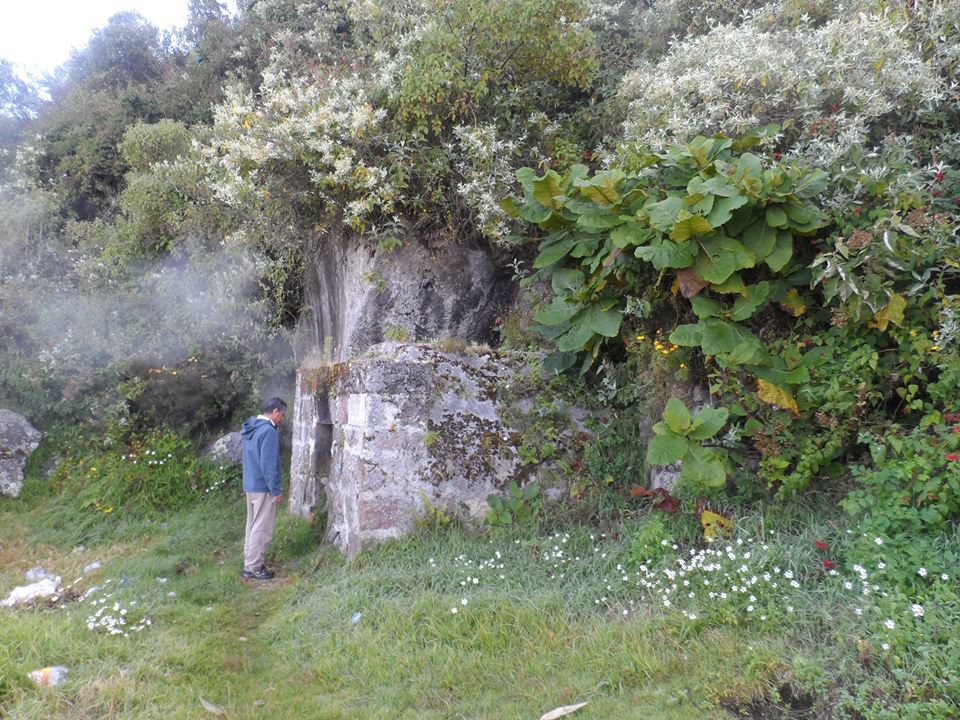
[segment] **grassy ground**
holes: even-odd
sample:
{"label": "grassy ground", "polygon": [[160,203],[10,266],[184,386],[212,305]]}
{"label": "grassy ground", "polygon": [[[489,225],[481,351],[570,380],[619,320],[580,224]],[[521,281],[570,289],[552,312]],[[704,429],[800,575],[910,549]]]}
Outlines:
{"label": "grassy ground", "polygon": [[[209,496],[186,511],[149,522],[125,523],[121,517],[88,533],[87,547],[78,544],[75,530],[49,509],[49,500],[29,497],[0,503],[0,591],[5,596],[37,564],[64,577],[68,597],[56,603],[0,611],[0,714],[8,718],[195,718],[207,715],[200,698],[223,708],[230,718],[534,718],[559,705],[590,701],[578,718],[687,718],[707,712],[724,698],[742,700],[766,687],[772,669],[734,633],[713,629],[691,636],[651,618],[638,606],[625,616],[618,606],[597,603],[609,562],[599,557],[562,579],[544,558],[551,540],[519,535],[492,539],[451,531],[432,532],[364,554],[350,565],[316,543],[314,529],[286,517],[273,545],[284,570],[274,583],[244,582],[238,574],[243,517],[239,496]],[[68,683],[56,688],[36,688],[26,677],[28,671],[53,664],[70,668]],[[511,553],[511,567],[479,566],[496,558],[497,546]],[[126,634],[109,634],[104,617],[124,618]],[[584,532],[566,541],[589,550],[593,541]],[[103,566],[84,576],[81,569],[96,560]]]}
{"label": "grassy ground", "polygon": [[[282,515],[273,546],[280,577],[267,584],[239,578],[243,518],[242,497],[234,490],[205,495],[182,511],[145,519],[118,514],[82,519],[66,496],[44,495],[43,480],[32,480],[21,500],[0,500],[0,597],[25,581],[25,571],[39,565],[62,576],[67,589],[59,601],[0,611],[0,718],[186,719],[213,716],[200,699],[232,718],[537,718],[554,707],[587,701],[575,717],[659,720],[694,718],[955,717],[958,696],[950,626],[960,614],[945,570],[931,565],[925,618],[911,617],[912,599],[885,592],[882,573],[853,564],[829,571],[823,561],[843,557],[850,533],[831,515],[781,509],[737,518],[737,535],[707,547],[698,542],[700,527],[692,515],[640,517],[607,536],[580,524],[480,535],[444,527],[366,552],[349,563],[318,541],[316,528]],[[37,688],[26,676],[33,669],[56,665],[70,668],[69,681],[56,688]],[[925,704],[912,715],[898,714],[908,700],[923,695]],[[867,711],[833,715],[844,702]],[[84,575],[83,568],[96,561],[102,566]],[[885,629],[888,618],[896,618],[896,631]]]}

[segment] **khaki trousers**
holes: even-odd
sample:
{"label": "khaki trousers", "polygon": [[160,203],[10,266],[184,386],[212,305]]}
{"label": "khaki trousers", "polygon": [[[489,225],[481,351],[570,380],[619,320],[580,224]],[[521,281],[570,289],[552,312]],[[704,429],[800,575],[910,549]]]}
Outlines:
{"label": "khaki trousers", "polygon": [[270,493],[254,493],[246,492],[247,515],[244,548],[244,570],[254,571],[264,565],[267,547],[271,541],[274,532],[278,505],[274,502]]}

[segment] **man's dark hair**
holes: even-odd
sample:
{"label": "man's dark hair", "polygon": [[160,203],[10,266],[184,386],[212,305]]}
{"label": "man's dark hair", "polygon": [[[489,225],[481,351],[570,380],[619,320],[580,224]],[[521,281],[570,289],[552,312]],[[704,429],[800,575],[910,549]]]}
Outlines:
{"label": "man's dark hair", "polygon": [[267,400],[262,404],[261,409],[262,413],[266,415],[276,410],[287,412],[287,406],[286,402],[278,397],[274,397]]}

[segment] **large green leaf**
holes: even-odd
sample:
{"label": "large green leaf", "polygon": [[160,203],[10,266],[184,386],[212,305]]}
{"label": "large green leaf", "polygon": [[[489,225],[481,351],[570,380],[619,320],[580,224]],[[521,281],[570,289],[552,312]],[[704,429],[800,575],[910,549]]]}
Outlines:
{"label": "large green leaf", "polygon": [[767,224],[764,219],[758,219],[744,229],[740,237],[742,241],[749,249],[755,253],[758,260],[766,258],[774,249],[776,245],[777,230]]}
{"label": "large green leaf", "polygon": [[592,257],[596,253],[600,243],[600,237],[596,235],[582,235],[576,245],[571,249],[570,253],[571,257],[580,258]]}
{"label": "large green leaf", "polygon": [[687,187],[688,194],[692,195],[697,194],[711,194],[720,197],[731,197],[740,195],[740,190],[724,176],[716,176],[704,181],[699,175],[693,177],[690,181]]}
{"label": "large green leaf", "polygon": [[563,205],[563,201],[565,194],[560,185],[560,177],[554,170],[548,170],[543,178],[535,178],[531,184],[533,197],[543,205],[552,208],[559,208]]}
{"label": "large green leaf", "polygon": [[783,387],[794,386],[809,382],[810,378],[808,369],[805,364],[791,369],[781,368],[754,368],[753,371],[756,376],[765,380],[770,383]]}
{"label": "large green leaf", "polygon": [[829,176],[822,170],[815,170],[815,171],[807,173],[800,179],[795,188],[795,193],[798,197],[805,198],[811,198],[824,192],[828,186],[829,182]]}
{"label": "large green leaf", "polygon": [[710,233],[714,228],[706,218],[698,214],[693,215],[683,210],[678,216],[677,220],[674,224],[670,233],[670,239],[679,242],[683,242],[688,240],[693,237]]}
{"label": "large green leaf", "polygon": [[642,244],[646,242],[651,234],[651,230],[634,221],[629,221],[612,230],[610,234],[610,239],[615,246],[624,249],[628,247]]}
{"label": "large green leaf", "polygon": [[567,237],[543,248],[534,261],[534,268],[545,268],[557,262],[567,255],[574,246],[579,242],[580,238],[576,237]]}
{"label": "large green leaf", "polygon": [[526,192],[530,192],[532,195],[532,184],[537,178],[536,173],[531,167],[523,167],[516,170],[515,175],[517,179]]}
{"label": "large green leaf", "polygon": [[646,208],[650,221],[651,225],[662,232],[669,232],[681,211],[685,210],[683,199],[678,196],[672,196],[661,201],[647,205]]}
{"label": "large green leaf", "polygon": [[722,236],[714,236],[699,240],[701,247],[706,254],[712,257],[731,256],[739,269],[750,268],[754,266],[756,261],[756,256],[754,252],[736,239]]}
{"label": "large green leaf", "polygon": [[746,291],[746,287],[740,273],[734,273],[722,283],[711,285],[711,289],[722,294],[744,294]]}
{"label": "large green leaf", "polygon": [[578,216],[576,221],[577,225],[589,231],[597,232],[609,229],[624,224],[624,218],[617,213],[613,212],[606,212],[599,210],[593,212],[583,214]]}
{"label": "large green leaf", "polygon": [[695,267],[699,276],[708,282],[718,284],[725,282],[733,273],[741,269],[753,267],[755,263],[755,255],[737,240],[721,236],[707,237],[699,241],[702,251],[696,258]]}
{"label": "large green leaf", "polygon": [[717,317],[720,313],[722,309],[720,303],[715,300],[698,295],[690,299],[692,309],[698,318],[702,318]]}
{"label": "large green leaf", "polygon": [[749,200],[746,196],[739,195],[728,197],[721,197],[717,199],[707,217],[710,223],[714,227],[720,227],[729,221],[732,217],[733,211],[747,204]]}
{"label": "large green leaf", "polygon": [[553,273],[551,277],[551,285],[554,292],[558,295],[564,296],[580,290],[582,288],[585,278],[583,271],[575,268],[558,268]]}
{"label": "large green leaf", "polygon": [[746,365],[758,363],[763,352],[763,349],[759,342],[745,341],[736,346],[732,351],[722,356],[722,363],[724,367],[739,365]]}
{"label": "large green leaf", "polygon": [[519,203],[517,199],[513,197],[505,197],[500,202],[501,207],[509,217],[514,218],[519,217]]}
{"label": "large green leaf", "polygon": [[568,321],[572,318],[582,309],[582,305],[567,303],[561,298],[555,298],[552,304],[537,311],[534,316],[534,321],[546,325],[556,325]]}
{"label": "large green leaf", "polygon": [[747,319],[752,316],[761,305],[767,300],[770,290],[769,283],[765,281],[747,287],[747,294],[738,298],[734,303],[733,307],[730,314],[731,319],[739,322]]}
{"label": "large green leaf", "polygon": [[676,435],[655,435],[650,441],[647,449],[646,462],[651,465],[667,465],[680,461],[687,453],[690,445],[683,437]]}
{"label": "large green leaf", "polygon": [[[725,225],[723,229],[726,235],[733,237],[739,237],[745,228],[754,222],[756,217],[754,206],[747,205],[733,211],[731,219]],[[755,248],[750,248],[756,251]]]}
{"label": "large green leaf", "polygon": [[597,172],[593,179],[576,179],[573,184],[583,195],[599,205],[610,206],[617,204],[620,200],[619,185],[625,174],[619,170]]}
{"label": "large green leaf", "polygon": [[787,227],[788,219],[786,213],[783,208],[777,205],[771,205],[766,208],[766,223],[772,227],[779,228]]}
{"label": "large green leaf", "polygon": [[593,332],[606,337],[614,337],[618,335],[623,316],[617,309],[602,310],[596,304],[589,307],[585,317],[585,320]]}
{"label": "large green leaf", "polygon": [[589,323],[585,321],[581,315],[571,321],[571,329],[557,340],[557,348],[562,352],[578,352],[582,351],[590,340],[592,340],[595,334]]}
{"label": "large green leaf", "polygon": [[724,407],[716,408],[709,406],[705,406],[698,411],[694,416],[690,431],[686,436],[692,440],[705,440],[714,436],[725,424],[729,415],[728,409]]}
{"label": "large green leaf", "polygon": [[672,331],[669,337],[670,342],[676,345],[684,347],[697,347],[701,345],[703,327],[701,323],[679,325]]}
{"label": "large green leaf", "polygon": [[751,153],[744,153],[739,159],[736,164],[736,169],[733,175],[734,180],[738,183],[745,184],[750,184],[746,181],[759,181],[762,177],[762,164],[760,158]]}
{"label": "large green leaf", "polygon": [[563,202],[563,208],[577,215],[595,212],[599,209],[597,204],[590,201],[585,201],[567,197]]}
{"label": "large green leaf", "polygon": [[726,481],[726,470],[722,455],[717,450],[693,446],[682,460],[683,464],[681,474],[681,478],[685,483],[689,483],[694,487],[698,486],[710,488],[722,487]]}
{"label": "large green leaf", "polygon": [[702,328],[700,342],[701,350],[707,355],[716,355],[722,353],[728,353],[734,350],[743,340],[738,332],[739,328],[718,319],[707,319],[700,322]]}
{"label": "large green leaf", "polygon": [[566,370],[576,362],[577,357],[577,353],[571,352],[554,352],[545,359],[543,365],[544,369],[549,373],[554,374],[558,374]]}
{"label": "large green leaf", "polygon": [[773,272],[779,272],[785,267],[792,257],[793,253],[793,237],[789,231],[779,231],[776,236],[775,248],[763,259]]}
{"label": "large green leaf", "polygon": [[652,263],[657,269],[674,268],[684,268],[690,266],[693,262],[695,254],[695,248],[689,243],[679,245],[667,239],[660,239],[648,246],[640,246],[634,251],[635,256]]}
{"label": "large green leaf", "polygon": [[805,202],[802,205],[794,201],[785,203],[782,207],[792,224],[802,225],[806,225],[813,222],[818,219],[820,214],[812,204]]}
{"label": "large green leaf", "polygon": [[683,402],[677,398],[671,397],[667,403],[663,415],[664,421],[673,432],[679,435],[683,435],[690,427],[692,420],[689,410]]}

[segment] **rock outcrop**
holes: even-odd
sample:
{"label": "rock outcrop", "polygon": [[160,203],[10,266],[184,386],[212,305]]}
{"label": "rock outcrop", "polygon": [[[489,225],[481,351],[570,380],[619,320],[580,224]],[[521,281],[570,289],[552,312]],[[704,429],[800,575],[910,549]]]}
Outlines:
{"label": "rock outcrop", "polygon": [[447,241],[433,244],[412,234],[391,251],[372,245],[349,233],[332,231],[309,250],[305,280],[306,312],[298,328],[297,351],[299,363],[309,362],[313,354],[333,363],[357,356],[371,346],[386,340],[417,342],[455,338],[477,342],[489,342],[492,338],[495,318],[509,306],[517,289],[509,274],[496,266],[490,249],[466,246]]}
{"label": "rock outcrop", "polygon": [[242,442],[242,435],[238,432],[231,432],[219,438],[208,446],[200,455],[209,462],[216,463],[238,467],[242,466],[243,455]]}
{"label": "rock outcrop", "polygon": [[[486,350],[456,354],[425,345],[383,343],[350,363],[320,369],[318,377],[305,368],[300,371],[297,406],[299,426],[328,427],[331,438],[330,451],[324,455],[315,448],[294,458],[303,465],[296,470],[314,478],[320,496],[300,498],[315,512],[326,502],[328,539],[346,554],[353,554],[371,543],[401,536],[413,528],[417,519],[435,510],[477,522],[487,514],[487,495],[500,492],[513,480],[522,485],[536,478],[542,484],[563,483],[566,478],[552,477],[546,469],[523,464],[518,452],[519,432],[511,423],[531,401],[510,386],[529,377],[527,358]],[[570,420],[570,434],[578,432]]]}
{"label": "rock outcrop", "polygon": [[293,406],[291,478],[288,509],[297,515],[311,519],[326,508],[323,487],[329,475],[335,424],[326,390],[332,383],[317,377],[318,367],[334,368],[383,341],[440,341],[453,338],[481,343],[492,340],[496,318],[510,306],[517,288],[506,271],[498,267],[489,248],[464,246],[443,238],[424,238],[410,232],[398,246],[390,250],[365,242],[343,228],[333,227],[324,237],[315,239],[310,247],[305,278],[305,312],[298,326],[295,346],[299,377]]}
{"label": "rock outcrop", "polygon": [[25,464],[29,456],[39,445],[42,435],[39,431],[35,429],[25,417],[5,409],[0,409],[0,494],[17,498],[22,490]]}

